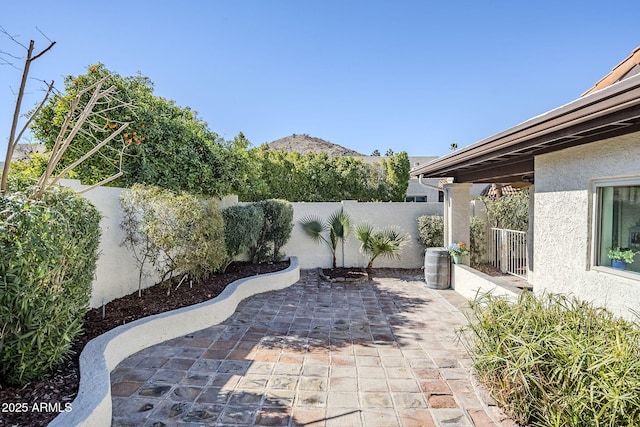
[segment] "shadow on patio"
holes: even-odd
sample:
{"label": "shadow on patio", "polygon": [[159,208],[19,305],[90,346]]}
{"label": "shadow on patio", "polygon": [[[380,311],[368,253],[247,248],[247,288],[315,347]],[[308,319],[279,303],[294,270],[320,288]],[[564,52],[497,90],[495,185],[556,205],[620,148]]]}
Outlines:
{"label": "shadow on patio", "polygon": [[287,289],[256,295],[242,302],[234,314],[223,323],[146,349],[126,359],[112,373],[113,426],[145,425],[154,426],[183,424],[298,426],[377,426],[497,425],[504,418],[495,407],[485,405],[469,372],[470,360],[456,336],[456,331],[465,320],[443,296],[461,299],[454,291],[431,291],[416,277],[375,277],[372,282],[361,284],[323,283],[314,270],[301,271],[301,280]]}

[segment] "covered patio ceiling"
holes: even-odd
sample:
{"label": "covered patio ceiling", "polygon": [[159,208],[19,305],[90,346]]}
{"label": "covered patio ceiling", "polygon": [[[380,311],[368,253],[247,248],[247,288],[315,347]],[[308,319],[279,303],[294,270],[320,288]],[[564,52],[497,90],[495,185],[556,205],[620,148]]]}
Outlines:
{"label": "covered patio ceiling", "polygon": [[534,182],[534,156],[640,131],[640,74],[636,74],[602,89],[588,94],[570,103],[528,120],[514,127],[430,162],[411,171],[411,175],[417,177],[432,178],[453,177],[455,182],[494,183],[492,182],[518,184]]}

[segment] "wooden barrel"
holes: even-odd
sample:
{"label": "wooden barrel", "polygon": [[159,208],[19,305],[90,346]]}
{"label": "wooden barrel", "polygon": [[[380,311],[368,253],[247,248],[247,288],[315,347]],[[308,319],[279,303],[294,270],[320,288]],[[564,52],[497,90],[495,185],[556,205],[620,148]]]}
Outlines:
{"label": "wooden barrel", "polygon": [[424,274],[425,272],[425,281],[430,289],[446,289],[450,287],[450,256],[447,250],[441,247],[435,247],[433,248],[427,248],[425,255]]}

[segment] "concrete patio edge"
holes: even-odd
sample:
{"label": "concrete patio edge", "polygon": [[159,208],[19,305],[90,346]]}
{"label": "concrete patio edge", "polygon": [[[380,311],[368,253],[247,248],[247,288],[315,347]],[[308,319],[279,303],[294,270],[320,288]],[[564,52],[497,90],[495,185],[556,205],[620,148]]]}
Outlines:
{"label": "concrete patio edge", "polygon": [[133,354],[150,346],[206,328],[224,321],[233,314],[241,301],[253,295],[270,291],[283,289],[297,282],[301,276],[297,257],[290,257],[290,266],[285,270],[277,272],[240,279],[232,283],[216,298],[199,304],[144,318],[109,331],[90,341],[85,347],[80,356],[80,382],[78,395],[71,405],[71,411],[61,413],[48,425],[52,427],[85,426],[110,426],[112,414],[110,373],[121,361]]}

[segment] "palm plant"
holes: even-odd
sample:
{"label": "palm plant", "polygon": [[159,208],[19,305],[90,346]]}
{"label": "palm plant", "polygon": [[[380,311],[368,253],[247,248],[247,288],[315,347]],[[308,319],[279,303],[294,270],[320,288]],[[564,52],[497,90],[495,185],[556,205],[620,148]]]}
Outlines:
{"label": "palm plant", "polygon": [[377,231],[371,224],[367,223],[356,225],[355,230],[356,236],[361,243],[360,251],[369,257],[368,263],[366,269],[370,273],[375,259],[379,256],[390,258],[400,258],[400,254],[402,250],[402,246],[408,241],[409,236],[405,234],[401,233],[400,229],[396,227],[387,227]]}
{"label": "palm plant", "polygon": [[[304,232],[317,243],[325,242],[329,247],[332,254],[332,263],[334,270],[337,265],[336,254],[338,243],[346,241],[351,229],[351,219],[349,215],[341,210],[338,210],[330,215],[326,222],[317,216],[312,215],[305,217],[300,220],[300,224]],[[326,232],[329,232],[329,240],[322,234]]]}

